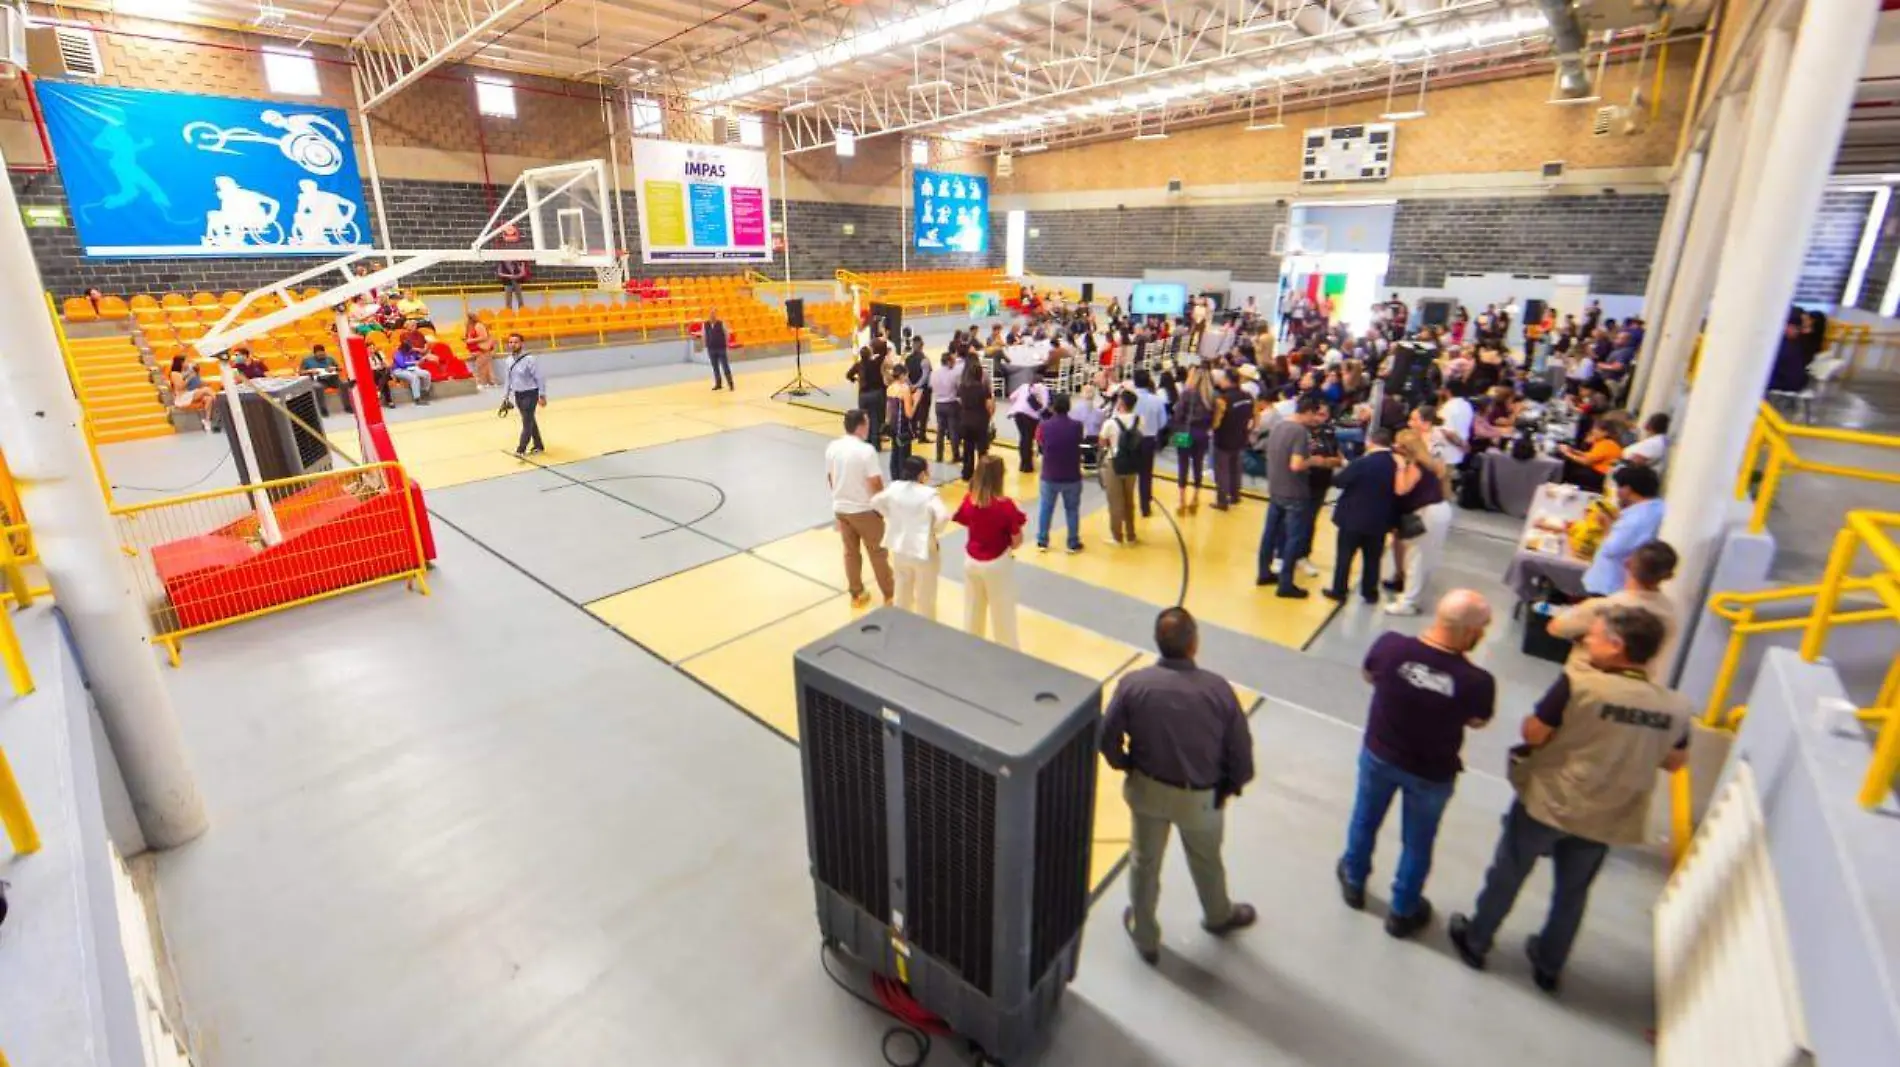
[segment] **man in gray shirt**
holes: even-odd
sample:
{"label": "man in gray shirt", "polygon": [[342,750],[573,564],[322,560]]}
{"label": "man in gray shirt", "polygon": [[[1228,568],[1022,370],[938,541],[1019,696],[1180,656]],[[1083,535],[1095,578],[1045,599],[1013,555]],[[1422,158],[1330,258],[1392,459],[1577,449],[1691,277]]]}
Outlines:
{"label": "man in gray shirt", "polygon": [[1310,456],[1310,432],[1328,418],[1319,397],[1308,393],[1297,400],[1294,414],[1275,425],[1268,436],[1266,450],[1269,496],[1269,507],[1258,554],[1257,586],[1265,586],[1276,582],[1274,563],[1278,555],[1277,597],[1303,599],[1311,594],[1294,583],[1295,567],[1310,549],[1317,507],[1309,472],[1316,469],[1343,466],[1342,458]]}
{"label": "man in gray shirt", "polygon": [[1258,916],[1252,905],[1230,901],[1221,854],[1225,800],[1240,793],[1255,775],[1250,728],[1231,685],[1219,675],[1195,666],[1199,630],[1190,612],[1170,607],[1157,616],[1155,638],[1161,658],[1156,666],[1133,672],[1119,682],[1106,714],[1100,749],[1108,765],[1127,774],[1122,791],[1132,815],[1130,883],[1131,906],[1124,911],[1124,925],[1143,960],[1153,965],[1158,959],[1161,934],[1156,914],[1161,863],[1172,828],[1178,828],[1203,911],[1203,929],[1218,936],[1252,925]]}

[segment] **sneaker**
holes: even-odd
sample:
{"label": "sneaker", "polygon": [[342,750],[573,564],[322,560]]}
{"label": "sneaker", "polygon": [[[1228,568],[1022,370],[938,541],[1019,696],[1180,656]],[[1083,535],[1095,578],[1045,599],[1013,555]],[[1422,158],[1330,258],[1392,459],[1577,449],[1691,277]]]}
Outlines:
{"label": "sneaker", "polygon": [[1526,955],[1532,966],[1534,984],[1544,993],[1556,995],[1560,982],[1560,973],[1544,969],[1541,963],[1538,949],[1540,941],[1539,936],[1533,935],[1527,939],[1525,946]]}
{"label": "sneaker", "polygon": [[1038,542],[1036,546],[1038,552],[1046,553],[1049,549],[1048,543],[1044,542]]}
{"label": "sneaker", "polygon": [[1084,545],[1080,541],[1065,547],[1068,554],[1078,554],[1084,551]]}
{"label": "sneaker", "polygon": [[1305,576],[1310,577],[1319,577],[1322,573],[1319,567],[1310,561],[1302,559],[1298,566],[1299,572]]}
{"label": "sneaker", "polygon": [[1486,963],[1484,954],[1473,949],[1469,943],[1469,917],[1455,912],[1448,921],[1447,935],[1462,962],[1471,969],[1484,971]]}
{"label": "sneaker", "polygon": [[1340,888],[1343,901],[1351,910],[1360,911],[1365,909],[1366,899],[1364,887],[1353,885],[1348,877],[1344,860],[1341,860],[1336,866],[1335,875]]}
{"label": "sneaker", "polygon": [[529,450],[530,454],[541,454],[546,451],[544,447],[538,445],[533,447]]}
{"label": "sneaker", "polygon": [[1383,608],[1385,614],[1397,616],[1417,616],[1422,612],[1417,605],[1402,601],[1394,601]]}
{"label": "sneaker", "polygon": [[1277,598],[1292,599],[1306,599],[1310,597],[1310,592],[1305,589],[1297,587],[1279,589],[1276,593]]}
{"label": "sneaker", "polygon": [[1434,912],[1429,901],[1421,896],[1417,909],[1408,915],[1389,914],[1385,924],[1385,930],[1388,935],[1396,939],[1407,939],[1428,925]]}

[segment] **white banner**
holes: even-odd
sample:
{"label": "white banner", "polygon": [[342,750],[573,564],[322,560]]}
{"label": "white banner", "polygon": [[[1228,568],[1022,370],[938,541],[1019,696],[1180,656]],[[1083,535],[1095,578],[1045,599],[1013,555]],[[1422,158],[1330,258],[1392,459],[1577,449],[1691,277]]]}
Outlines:
{"label": "white banner", "polygon": [[763,263],[772,261],[770,202],[766,153],[761,150],[634,138],[633,151],[642,257],[645,263]]}

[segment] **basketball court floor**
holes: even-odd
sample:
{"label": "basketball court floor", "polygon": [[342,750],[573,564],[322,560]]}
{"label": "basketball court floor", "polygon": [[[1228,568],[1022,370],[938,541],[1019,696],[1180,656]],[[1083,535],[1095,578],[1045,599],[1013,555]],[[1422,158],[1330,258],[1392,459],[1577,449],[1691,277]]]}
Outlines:
{"label": "basketball court floor", "polygon": [[[770,399],[790,371],[774,360],[740,374],[737,393],[712,393],[698,371],[674,366],[556,382],[543,421],[548,453],[520,461],[488,395],[395,416],[395,447],[426,490],[440,553],[428,598],[381,587],[191,639],[171,680],[215,826],[201,841],[159,857],[160,915],[207,1067],[310,1064],[874,1062],[885,1021],[831,986],[820,971],[804,840],[791,653],[852,618],[820,460],[838,415]],[[1076,986],[1039,1062],[1055,1064],[1298,1064],[1647,1063],[1651,994],[1648,910],[1662,878],[1652,857],[1619,856],[1603,874],[1562,1001],[1535,992],[1518,947],[1540,918],[1549,883],[1533,880],[1485,975],[1461,967],[1436,923],[1412,945],[1389,940],[1377,920],[1396,851],[1396,815],[1389,823],[1366,916],[1341,906],[1331,875],[1349,811],[1365,696],[1357,658],[1381,629],[1419,627],[1360,605],[1279,601],[1252,584],[1263,506],[1179,516],[1159,506],[1136,549],[1107,548],[1104,502],[1092,487],[1085,497],[1084,554],[1020,553],[1024,651],[1107,683],[1154,659],[1148,634],[1157,608],[1183,602],[1206,623],[1202,663],[1230,677],[1252,714],[1262,778],[1232,809],[1227,850],[1235,893],[1262,908],[1260,927],[1228,942],[1202,937],[1184,864],[1171,855],[1162,899],[1167,949],[1157,972],[1138,962],[1119,930],[1128,821],[1112,775],[1099,793],[1093,876],[1099,889]],[[1517,722],[1555,669],[1519,656],[1503,623],[1480,656],[1503,682],[1498,724],[1466,746],[1471,769],[1447,815],[1430,892],[1442,913],[1469,907],[1510,795],[1498,773]],[[152,488],[211,466],[217,444],[197,437],[108,449],[112,477]],[[1473,584],[1502,601],[1498,545],[1455,538],[1439,585]],[[940,619],[961,621],[960,535],[948,537]],[[1035,482],[1016,478],[1009,491],[1033,513]],[[842,363],[809,367],[821,385],[840,381]]]}

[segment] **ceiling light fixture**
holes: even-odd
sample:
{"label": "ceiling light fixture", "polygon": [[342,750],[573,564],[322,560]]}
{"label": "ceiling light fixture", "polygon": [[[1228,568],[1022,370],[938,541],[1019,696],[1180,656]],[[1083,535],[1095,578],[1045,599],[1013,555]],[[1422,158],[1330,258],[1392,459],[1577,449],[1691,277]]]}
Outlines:
{"label": "ceiling light fixture", "polygon": [[954,29],[1018,7],[1024,0],[955,0],[953,2],[829,45],[693,91],[690,96],[702,103],[726,102],[868,56],[882,55],[897,47],[923,42]]}
{"label": "ceiling light fixture", "polygon": [[908,89],[912,92],[922,92],[952,88],[954,84],[947,79],[939,79],[911,84]]}
{"label": "ceiling light fixture", "polygon": [[835,131],[835,147],[836,155],[840,157],[854,157],[856,136],[852,129],[838,126]]}
{"label": "ceiling light fixture", "polygon": [[1155,141],[1168,139],[1169,135],[1164,131],[1160,132],[1144,133],[1138,133],[1131,140],[1138,141]]}
{"label": "ceiling light fixture", "polygon": [[1230,31],[1233,35],[1241,36],[1257,34],[1290,27],[1292,23],[1285,19],[1270,17],[1255,20],[1245,24],[1233,27]]}
{"label": "ceiling light fixture", "polygon": [[1026,154],[1046,151],[1050,147],[1045,141],[1019,146],[1015,151],[1020,154]]}
{"label": "ceiling light fixture", "polygon": [[781,114],[792,114],[812,109],[819,106],[819,102],[811,99],[804,99],[787,105],[780,109]]}

